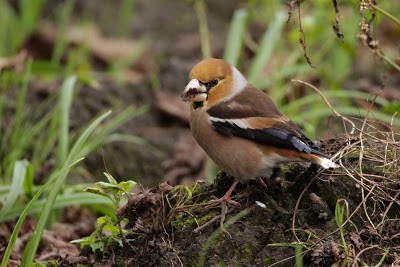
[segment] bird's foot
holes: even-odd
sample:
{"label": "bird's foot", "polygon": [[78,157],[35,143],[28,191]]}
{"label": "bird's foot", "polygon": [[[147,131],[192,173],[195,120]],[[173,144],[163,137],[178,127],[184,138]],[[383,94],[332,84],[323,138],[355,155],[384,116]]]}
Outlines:
{"label": "bird's foot", "polygon": [[223,197],[219,198],[216,198],[214,195],[213,197],[217,199],[214,199],[209,201],[208,204],[214,205],[215,204],[219,204],[228,203],[236,207],[240,207],[240,203],[231,199],[231,195],[238,182],[239,181],[235,181],[224,195]]}
{"label": "bird's foot", "polygon": [[235,207],[239,207],[240,203],[231,199],[231,195],[238,182],[239,181],[235,181],[231,186],[227,192],[220,199],[214,196],[210,197],[215,199],[213,199],[208,201],[207,206],[212,206],[221,205],[221,215],[215,217],[208,222],[201,226],[200,226],[194,230],[194,232],[198,232],[199,231],[219,218],[220,218],[220,224],[222,231],[226,232],[226,231],[223,224],[225,220],[226,214],[228,213],[228,209],[227,204],[231,204]]}
{"label": "bird's foot", "polygon": [[235,207],[239,207],[240,205],[240,203],[231,199],[232,198],[228,195],[226,193],[223,197],[219,198],[212,196],[213,199],[208,201],[208,204],[212,205],[219,204],[223,204],[224,202],[233,205]]}

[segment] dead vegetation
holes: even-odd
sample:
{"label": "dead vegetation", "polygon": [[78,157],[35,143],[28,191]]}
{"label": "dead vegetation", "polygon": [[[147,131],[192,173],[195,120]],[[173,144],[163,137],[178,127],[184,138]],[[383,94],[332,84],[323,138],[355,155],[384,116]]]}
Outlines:
{"label": "dead vegetation", "polygon": [[[344,218],[340,225],[337,221],[337,228],[327,232],[314,243],[299,237],[297,233],[300,225],[296,224],[297,205],[292,220],[292,232],[299,243],[311,245],[305,253],[311,251],[312,259],[315,259],[319,266],[325,266],[323,259],[329,258],[331,263],[340,263],[349,266],[359,266],[379,264],[396,266],[400,263],[399,252],[399,205],[400,173],[399,154],[400,148],[399,135],[395,134],[392,127],[368,120],[360,120],[352,118],[361,125],[354,137],[348,137],[346,146],[342,147],[335,156],[341,167],[330,175],[328,180],[350,179],[344,183],[351,185],[347,189],[347,197],[338,196],[337,205],[342,205]],[[334,240],[340,230],[345,228],[343,235],[344,239],[340,241]],[[318,199],[319,207],[325,207],[324,197]],[[305,189],[296,203],[300,203],[302,198],[309,191]],[[336,139],[332,146],[341,146]],[[326,175],[316,175],[321,179],[326,179]]]}

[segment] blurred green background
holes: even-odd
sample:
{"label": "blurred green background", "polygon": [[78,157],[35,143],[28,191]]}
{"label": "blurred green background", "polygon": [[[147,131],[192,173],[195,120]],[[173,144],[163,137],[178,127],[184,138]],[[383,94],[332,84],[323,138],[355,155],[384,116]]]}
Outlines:
{"label": "blurred green background", "polygon": [[[179,107],[179,96],[187,81],[188,72],[195,63],[206,57],[224,58],[239,68],[253,84],[269,93],[283,112],[302,127],[311,138],[330,138],[349,130],[338,117],[333,114],[320,95],[310,88],[290,80],[298,79],[318,87],[336,110],[343,115],[359,118],[369,116],[379,122],[377,127],[399,126],[400,96],[400,47],[400,1],[379,1],[375,7],[367,1],[340,1],[339,13],[335,13],[334,1],[326,0],[301,2],[300,11],[296,1],[216,1],[111,0],[95,1],[0,0],[0,198],[2,205],[0,220],[9,220],[20,216],[42,212],[43,226],[57,220],[57,216],[52,216],[54,210],[74,204],[87,205],[105,213],[110,200],[81,191],[89,185],[103,178],[102,172],[108,171],[118,180],[135,180],[144,185],[153,185],[168,177],[178,183],[187,176],[190,183],[205,176],[204,164],[190,166],[184,171],[178,168],[183,160],[174,154],[186,151],[184,137],[189,132],[184,110],[175,112],[173,107]],[[333,31],[337,17],[339,30]]]}

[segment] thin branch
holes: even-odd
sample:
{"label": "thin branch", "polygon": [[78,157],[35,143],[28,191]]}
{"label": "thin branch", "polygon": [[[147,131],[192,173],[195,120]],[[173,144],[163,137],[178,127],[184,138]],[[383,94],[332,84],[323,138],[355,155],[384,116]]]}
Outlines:
{"label": "thin branch", "polygon": [[348,122],[348,123],[352,125],[352,129],[350,132],[351,135],[353,135],[356,128],[356,127],[353,121],[342,115],[335,110],[327,99],[321,91],[317,88],[311,84],[300,80],[294,79],[290,80],[293,82],[297,82],[301,84],[305,85],[309,87],[318,93],[323,99],[329,108],[335,115],[339,117],[343,120]]}

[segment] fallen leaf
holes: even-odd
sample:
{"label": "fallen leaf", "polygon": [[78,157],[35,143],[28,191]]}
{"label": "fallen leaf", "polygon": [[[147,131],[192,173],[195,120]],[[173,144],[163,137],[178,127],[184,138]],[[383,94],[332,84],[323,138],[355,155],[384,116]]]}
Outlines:
{"label": "fallen leaf", "polygon": [[156,105],[156,107],[162,112],[179,119],[184,122],[188,122],[189,114],[190,113],[189,104],[186,103],[182,101],[180,97],[175,94],[169,93],[165,91],[159,90],[155,93]]}

